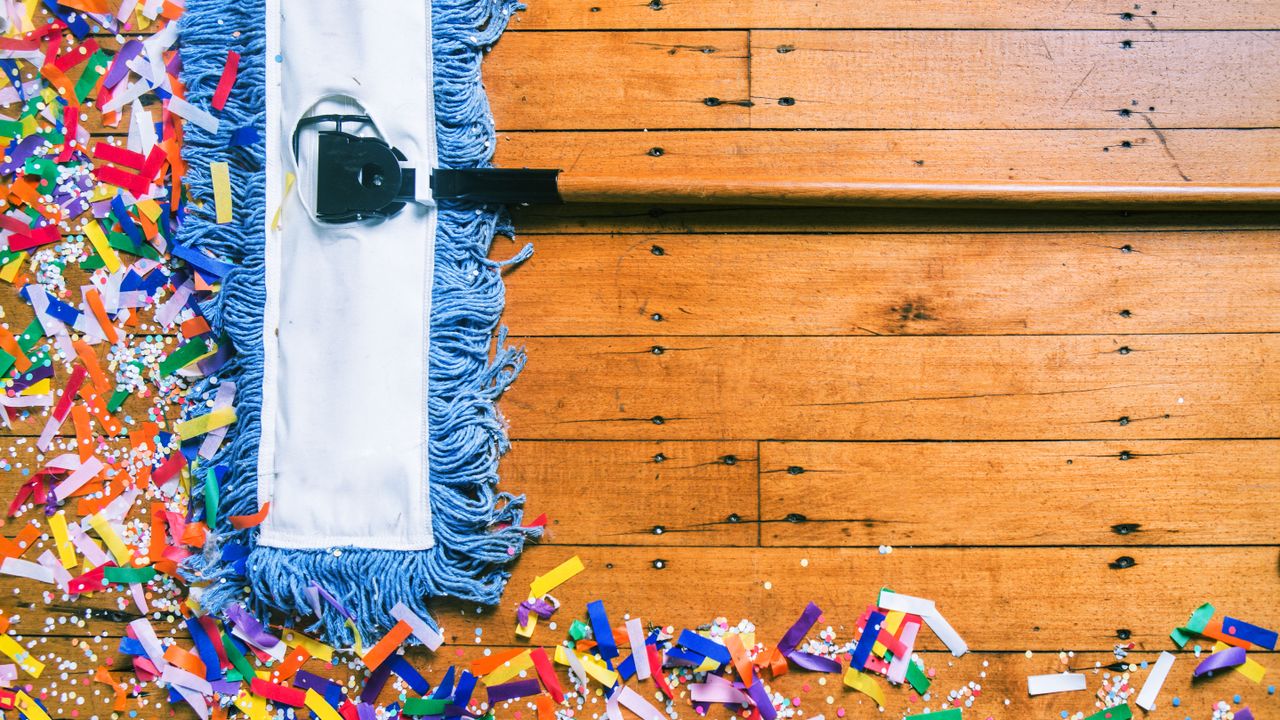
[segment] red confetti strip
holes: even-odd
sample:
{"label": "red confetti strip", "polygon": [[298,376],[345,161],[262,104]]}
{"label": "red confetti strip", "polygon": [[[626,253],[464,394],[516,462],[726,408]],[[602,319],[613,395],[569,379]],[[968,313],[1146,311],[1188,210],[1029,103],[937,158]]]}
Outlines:
{"label": "red confetti strip", "polygon": [[211,104],[214,109],[222,110],[236,81],[240,56],[236,51],[229,51],[226,63],[212,98]]}

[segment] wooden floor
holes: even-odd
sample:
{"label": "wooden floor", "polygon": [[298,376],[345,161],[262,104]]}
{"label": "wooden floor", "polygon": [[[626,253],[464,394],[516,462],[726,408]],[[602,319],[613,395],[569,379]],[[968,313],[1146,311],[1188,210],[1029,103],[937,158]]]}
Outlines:
{"label": "wooden floor", "polygon": [[[775,638],[812,599],[842,633],[882,586],[934,598],[978,653],[960,660],[930,652],[943,695],[974,680],[986,689],[965,717],[1043,718],[1093,709],[1092,692],[1028,699],[1025,675],[1114,662],[1113,647],[1133,641],[1139,661],[1174,648],[1167,633],[1203,601],[1273,627],[1280,625],[1280,335],[1280,216],[1265,214],[740,209],[651,206],[529,208],[515,213],[519,240],[495,245],[495,260],[532,241],[535,257],[508,273],[508,323],[530,365],[502,403],[515,444],[503,467],[504,483],[553,519],[547,540],[521,560],[515,587],[574,553],[589,567],[560,597],[572,611],[601,596],[612,610],[677,625],[747,617]],[[486,63],[486,80],[499,129],[498,163],[624,175],[805,175],[904,180],[1280,181],[1280,6],[1273,2],[1074,2],[759,0],[541,0],[517,17]],[[1183,653],[1153,717],[1209,718],[1212,704],[1239,692],[1260,716],[1280,713],[1266,688],[1280,672],[1280,656],[1262,656],[1272,672],[1260,687],[1237,675],[1191,685],[1191,653]],[[831,717],[828,694],[858,718],[877,713],[831,687],[802,696]],[[923,707],[902,690],[889,692],[889,717]],[[509,636],[501,613],[484,638]]]}
{"label": "wooden floor", "polygon": [[[1047,718],[1092,709],[1102,675],[1089,675],[1089,692],[1028,699],[1025,676],[1115,662],[1114,646],[1134,642],[1136,663],[1173,648],[1167,633],[1201,603],[1275,629],[1280,618],[1280,215],[1262,213],[1076,212],[668,207],[663,205],[530,208],[515,212],[519,240],[496,242],[495,260],[532,241],[535,257],[508,272],[508,324],[530,363],[502,403],[514,445],[502,468],[504,488],[529,494],[530,513],[551,516],[547,538],[519,561],[506,605],[494,613],[448,604],[440,609],[453,648],[434,658],[414,654],[429,676],[484,647],[514,645],[512,606],[534,576],[577,554],[588,570],[561,589],[560,632],[541,629],[534,641],[551,645],[591,599],[605,599],[610,611],[677,627],[748,618],[775,641],[811,599],[844,639],[881,586],[933,599],[976,652],[953,660],[932,635],[923,639],[925,663],[938,672],[930,702],[891,688],[885,717],[931,708],[974,682],[982,690],[965,718]],[[634,175],[822,173],[859,179],[1280,182],[1280,5],[1273,1],[957,0],[534,0],[494,49],[484,70],[499,132],[498,163]],[[124,628],[105,599],[65,608],[43,602],[35,585],[22,583],[0,606],[36,651],[74,660],[89,632],[105,658]],[[1280,672],[1280,655],[1258,655],[1271,672],[1260,686],[1234,673],[1191,685],[1191,653],[1180,654],[1154,718],[1209,718],[1211,704],[1239,693],[1260,718],[1280,714],[1266,688]],[[792,672],[775,689],[802,698],[805,715],[877,717],[864,697]],[[27,453],[36,428],[17,426],[10,446]],[[10,323],[29,318],[21,301],[5,298]],[[109,715],[106,691],[79,713]],[[43,619],[84,617],[80,627]]]}

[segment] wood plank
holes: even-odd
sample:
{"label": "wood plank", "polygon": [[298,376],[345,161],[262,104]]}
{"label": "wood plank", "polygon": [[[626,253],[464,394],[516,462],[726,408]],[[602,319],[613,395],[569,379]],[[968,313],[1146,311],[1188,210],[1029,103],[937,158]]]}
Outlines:
{"label": "wood plank", "polygon": [[703,232],[764,233],[806,232],[824,233],[871,232],[1043,231],[1216,230],[1280,229],[1280,213],[1237,212],[1225,213],[1174,213],[1162,211],[1063,211],[854,208],[783,208],[680,206],[653,204],[552,205],[511,208],[519,238],[519,245],[504,237],[495,238],[494,257],[501,260],[511,257],[527,239],[537,243],[536,235],[554,234],[695,233]]}
{"label": "wood plank", "polygon": [[[664,314],[663,332],[672,335],[1012,334],[1266,332],[1280,331],[1280,243],[1275,232],[1094,233],[1028,234],[702,235],[570,235],[538,237],[533,257],[507,275],[506,323],[523,335],[643,335],[653,331],[652,311]],[[511,254],[502,245],[495,255]]]}
{"label": "wood plank", "polygon": [[630,175],[640,177],[699,176],[711,169],[732,176],[836,177],[859,180],[928,181],[1059,181],[1177,183],[1185,180],[1227,183],[1280,182],[1280,130],[1171,130],[1163,132],[1144,127],[1101,130],[928,130],[796,132],[792,131],[614,132],[608,134],[576,132],[503,132],[499,137],[495,161],[499,166],[560,168],[584,176]]}
{"label": "wood plank", "polygon": [[752,128],[1097,128],[1274,127],[1280,114],[1280,66],[1272,61],[1280,35],[1269,32],[1245,33],[1193,32],[1167,34],[1137,29],[1124,32],[1080,31],[976,32],[954,31],[755,31],[751,35]]}
{"label": "wood plank", "polygon": [[[1280,512],[1280,483],[1272,466],[1280,451],[1277,441],[1130,441],[1045,443],[763,443],[761,449],[763,544],[768,545],[945,545],[1280,544],[1280,530],[1273,521]],[[1207,501],[1214,506],[1211,515],[1194,510]],[[884,487],[888,482],[893,490],[868,494],[866,488]]]}
{"label": "wood plank", "polygon": [[[433,605],[448,637],[471,644],[478,626],[484,643],[514,644],[515,599],[535,577],[576,554],[587,569],[555,592],[565,612],[561,633],[542,626],[535,642],[559,641],[568,622],[595,599],[604,599],[611,617],[620,618],[626,613],[678,627],[694,627],[720,617],[753,620],[763,637],[779,638],[811,599],[826,611],[829,625],[847,628],[883,587],[931,598],[975,651],[1111,651],[1119,629],[1127,629],[1139,650],[1171,648],[1167,633],[1208,597],[1220,611],[1266,627],[1280,626],[1276,547],[924,548],[897,548],[885,555],[872,548],[734,548],[537,546],[528,549],[515,567],[505,601],[499,607],[478,612],[474,604],[446,600]],[[16,633],[30,633],[45,625],[47,617],[81,616],[94,607],[82,630],[119,637],[133,604],[114,589],[73,604],[40,594],[49,586],[13,578],[0,598],[0,612],[22,616]],[[945,649],[929,634],[919,647],[928,651]],[[123,600],[124,616],[105,619],[101,611],[118,612],[117,600]]]}
{"label": "wood plank", "polygon": [[[518,438],[601,439],[803,439],[808,440],[1190,438],[1274,437],[1280,403],[1270,359],[1280,348],[1280,335],[772,338],[651,337],[607,339],[524,339],[531,360],[522,377],[504,397],[502,407]],[[663,316],[680,312],[679,307],[652,307]],[[1119,426],[1119,417],[1151,419]]]}
{"label": "wood plank", "polygon": [[[1116,661],[1111,652],[1039,653],[1028,658],[1020,653],[971,653],[958,659],[941,652],[922,652],[919,659],[935,673],[930,700],[924,702],[909,688],[896,688],[883,682],[886,716],[895,717],[922,711],[922,706],[938,711],[950,692],[965,689],[974,702],[964,710],[982,716],[1015,717],[1049,717],[1063,710],[1093,712],[1094,692],[1052,696],[1028,697],[1025,675],[1056,673],[1069,669],[1083,670],[1091,692],[1121,673],[1105,669]],[[1216,702],[1237,692],[1243,697],[1239,706],[1267,707],[1266,689],[1233,673],[1208,682],[1191,683],[1189,677],[1194,655],[1182,651],[1161,697],[1161,711],[1177,696],[1181,715],[1209,717]],[[796,671],[766,681],[770,690],[800,701],[800,712],[809,716],[839,712],[867,717],[877,711],[866,697],[843,686],[838,678]],[[96,688],[61,687],[53,678],[44,678],[34,683],[36,688],[51,691],[44,701],[54,719],[73,717],[110,717],[113,694]],[[112,673],[130,679],[134,673],[128,657],[115,651],[115,638],[55,638],[32,649],[51,666],[95,652]],[[448,667],[463,669],[486,655],[484,648],[465,644],[433,653],[416,646],[403,653],[432,686],[438,685]],[[128,710],[189,720],[197,716],[186,704],[169,705],[166,693],[149,684],[129,696]],[[356,685],[346,688],[349,696],[355,696],[362,678],[344,664],[333,665],[313,658],[302,665],[302,670],[347,684],[347,678],[356,678]],[[377,700],[380,706],[397,701],[400,692],[416,698],[408,685],[394,675]],[[603,701],[591,696],[578,711],[576,698],[571,695],[566,707],[575,708],[580,717],[605,717]],[[1127,657],[1135,665],[1129,676],[1137,686],[1148,674],[1138,663],[1155,660],[1156,652],[1139,652]],[[528,700],[501,703],[494,710],[500,718],[534,711]],[[632,681],[628,685],[661,708],[653,683]],[[680,698],[674,709],[683,716],[691,714],[686,688],[677,688]],[[707,717],[733,717],[730,707],[710,706]],[[556,666],[563,688],[572,688],[565,667]],[[1276,653],[1257,653],[1264,666],[1274,666]],[[479,689],[472,705],[478,715],[485,691]],[[189,648],[189,640],[179,633],[178,645]],[[969,682],[978,686],[975,694]]]}
{"label": "wood plank", "polygon": [[657,442],[615,443],[517,442],[502,463],[503,487],[529,492],[529,517],[545,511],[551,519],[544,542],[560,544],[592,543],[630,545],[752,546],[758,543],[756,442],[719,443]]}
{"label": "wood plank", "polygon": [[[1112,653],[1088,652],[1069,656],[1051,652],[1026,657],[1019,653],[971,653],[959,659],[938,651],[919,654],[925,666],[936,673],[930,702],[923,702],[910,688],[895,688],[881,681],[887,703],[883,711],[891,717],[921,710],[922,705],[937,711],[949,693],[975,683],[979,688],[966,712],[1005,717],[1049,717],[1063,709],[1093,711],[1094,692],[1069,695],[1031,697],[1026,694],[1026,675],[1061,672],[1068,668],[1085,671],[1089,691],[1095,690],[1117,673],[1104,668],[1116,662]],[[1176,696],[1180,698],[1179,712],[1196,717],[1208,717],[1218,699],[1240,693],[1243,706],[1266,704],[1265,689],[1232,672],[1208,682],[1191,683],[1190,670],[1195,656],[1181,651],[1161,697],[1161,710]],[[875,712],[866,697],[842,686],[838,679],[796,670],[767,682],[770,690],[801,701],[799,710],[811,716],[842,711],[860,716]],[[112,673],[131,678],[133,673],[128,656],[115,652],[116,638],[59,638],[33,646],[35,656],[51,666],[93,652]],[[44,701],[53,718],[111,717],[111,692],[63,687],[51,676],[32,683],[37,688],[51,691]],[[485,656],[486,649],[472,644],[444,647],[435,654],[415,645],[404,654],[434,688],[451,665],[463,668]],[[188,720],[197,716],[185,704],[169,705],[165,693],[150,685],[130,695],[128,710],[161,714]],[[310,659],[301,666],[303,670],[344,683],[350,677],[361,678],[348,667]],[[404,682],[393,676],[378,699],[379,705],[394,702],[400,693],[416,696]],[[1135,665],[1155,659],[1155,652],[1138,652],[1126,658],[1135,666],[1129,676],[1139,685],[1148,673]],[[495,709],[499,717],[512,717],[522,711],[531,712],[524,700],[501,704]],[[605,714],[600,698],[590,697],[579,717],[603,718]],[[633,681],[627,684],[647,698],[657,691],[652,683]],[[689,713],[687,690],[679,687],[680,701],[673,707],[683,716]],[[711,706],[706,716],[718,719],[734,716],[725,706]],[[1263,666],[1273,666],[1276,653],[1258,653]],[[556,666],[563,688],[572,687],[565,668]],[[179,632],[176,643],[189,650],[191,642]],[[476,712],[484,695],[482,689],[474,695]],[[576,707],[577,701],[571,698],[567,707]]]}
{"label": "wood plank", "polygon": [[631,127],[746,127],[748,122],[747,39],[746,32],[656,32],[650,33],[530,33],[510,35],[497,44],[486,62],[485,78],[492,110],[500,127],[526,129],[577,129]]}
{"label": "wood plank", "polygon": [[909,0],[881,0],[871,3],[855,3],[839,0],[702,0],[692,3],[663,0],[648,3],[631,0],[540,0],[513,16],[509,30],[723,28],[895,29],[899,28],[1014,29],[1275,29],[1280,26],[1280,8],[1268,0],[1221,3],[1210,0],[1187,1],[1159,0],[1142,2],[1140,7],[1129,7],[1104,0],[1086,0],[1064,3],[1053,0],[1034,0],[1013,5],[997,0],[932,0],[926,4]]}

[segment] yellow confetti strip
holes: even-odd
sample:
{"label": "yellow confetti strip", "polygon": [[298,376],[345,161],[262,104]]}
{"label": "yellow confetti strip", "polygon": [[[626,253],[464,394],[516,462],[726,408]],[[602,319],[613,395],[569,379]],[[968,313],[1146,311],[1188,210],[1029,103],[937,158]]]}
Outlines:
{"label": "yellow confetti strip", "polygon": [[112,554],[118,566],[123,567],[131,567],[132,553],[100,512],[90,517],[90,525],[103,541]]}
{"label": "yellow confetti strip", "polygon": [[[1245,662],[1241,665],[1235,666],[1234,670],[1249,679],[1255,683],[1260,684],[1266,672],[1266,668],[1254,659],[1250,658],[1246,658]],[[1213,648],[1213,652],[1218,652],[1231,647],[1224,643],[1218,640]]]}
{"label": "yellow confetti strip", "polygon": [[27,254],[24,250],[14,259],[0,269],[0,279],[12,283],[21,269],[27,258]]}
{"label": "yellow confetti strip", "polygon": [[[617,672],[610,670],[593,657],[588,655],[580,655],[579,660],[587,674],[605,687],[611,687],[616,683],[618,676]],[[557,645],[554,661],[563,665],[571,665],[570,661],[563,645]]]}
{"label": "yellow confetti strip", "polygon": [[121,267],[121,261],[114,251],[109,245],[106,237],[96,220],[90,219],[84,224],[84,231],[95,250],[102,258],[108,271],[115,272]]}
{"label": "yellow confetti strip", "polygon": [[342,716],[320,695],[313,689],[308,688],[306,692],[304,701],[307,708],[313,712],[317,720],[343,720]]}
{"label": "yellow confetti strip", "polygon": [[51,720],[49,715],[27,694],[21,690],[17,690],[15,698],[15,707],[29,720]]}
{"label": "yellow confetti strip", "polygon": [[527,670],[533,667],[533,661],[530,653],[527,649],[519,655],[506,662],[490,673],[482,678],[486,686],[491,686],[503,683],[515,677],[522,671]]}
{"label": "yellow confetti strip", "polygon": [[149,198],[138,201],[135,205],[142,213],[146,217],[153,222],[157,221],[163,211],[155,200]]}
{"label": "yellow confetti strip", "polygon": [[35,383],[22,391],[20,395],[28,396],[45,395],[51,393],[51,382],[48,378]]}
{"label": "yellow confetti strip", "polygon": [[35,678],[39,678],[44,669],[44,664],[32,657],[29,651],[16,642],[10,635],[0,635],[0,651],[11,659],[28,674]]}
{"label": "yellow confetti strip", "polygon": [[305,649],[311,656],[325,662],[331,662],[335,650],[330,646],[294,631],[289,631],[284,634],[284,640],[289,647]]}
{"label": "yellow confetti strip", "polygon": [[[905,613],[898,611],[890,611],[883,622],[881,629],[892,635],[896,635],[898,628],[905,617]],[[874,644],[872,652],[879,657],[884,657],[888,651],[887,647],[877,640]]]}
{"label": "yellow confetti strip", "polygon": [[214,193],[215,205],[215,219],[218,224],[224,224],[232,221],[232,203],[229,167],[228,162],[211,162],[210,170]]}
{"label": "yellow confetti strip", "polygon": [[[574,556],[547,573],[537,577],[531,582],[529,600],[531,601],[541,598],[585,569],[583,564],[578,556]],[[531,612],[528,617],[528,621],[524,626],[517,625],[516,634],[526,638],[531,637],[537,623],[537,616]]]}
{"label": "yellow confetti strip", "polygon": [[870,696],[881,708],[886,704],[882,689],[873,678],[851,667],[846,672],[844,676],[844,683],[849,687]]}
{"label": "yellow confetti strip", "polygon": [[267,709],[267,702],[264,698],[242,691],[236,697],[233,701],[236,707],[252,720],[268,720],[270,714]]}
{"label": "yellow confetti strip", "polygon": [[49,517],[49,524],[51,528],[60,561],[64,568],[71,569],[76,566],[77,560],[74,548],[70,541],[64,511],[60,511]]}
{"label": "yellow confetti strip", "polygon": [[233,408],[228,407],[218,409],[204,415],[198,416],[178,424],[175,429],[181,440],[187,440],[231,424],[237,419]]}
{"label": "yellow confetti strip", "polygon": [[271,227],[272,230],[279,230],[285,198],[287,199],[294,186],[296,179],[294,173],[290,172],[286,174],[284,193],[283,191],[281,204],[276,210],[273,216]]}

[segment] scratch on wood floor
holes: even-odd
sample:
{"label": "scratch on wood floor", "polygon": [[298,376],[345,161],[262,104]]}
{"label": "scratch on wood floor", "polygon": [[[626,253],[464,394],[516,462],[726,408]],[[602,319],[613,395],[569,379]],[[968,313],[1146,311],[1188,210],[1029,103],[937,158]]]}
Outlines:
{"label": "scratch on wood floor", "polygon": [[1172,163],[1175,170],[1183,180],[1188,182],[1192,179],[1184,173],[1181,168],[1176,157],[1169,146],[1164,134],[1150,118],[1146,113],[1140,115],[1156,136],[1161,146]]}
{"label": "scratch on wood floor", "polygon": [[822,403],[803,403],[792,407],[827,407],[872,405],[917,402],[1016,397],[1031,397],[1088,393],[1142,387],[1153,387],[1164,383],[1142,383],[1070,390],[1031,392],[987,393],[967,395],[942,396],[856,401],[849,401]]}
{"label": "scratch on wood floor", "polygon": [[1092,66],[1074,87],[1066,99],[1060,107],[1060,109],[1065,108],[1074,97],[1078,91],[1096,69],[1099,63],[1095,62]]}

